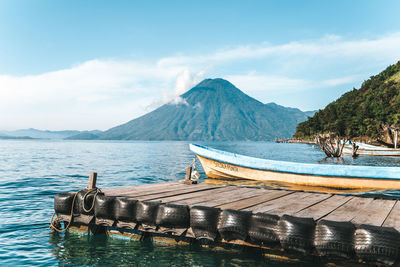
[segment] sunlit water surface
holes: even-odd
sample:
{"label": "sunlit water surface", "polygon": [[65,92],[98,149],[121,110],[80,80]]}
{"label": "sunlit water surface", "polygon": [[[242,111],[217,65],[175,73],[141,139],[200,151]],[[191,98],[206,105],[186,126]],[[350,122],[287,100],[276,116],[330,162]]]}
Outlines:
{"label": "sunlit water surface", "polygon": [[[70,265],[191,266],[284,266],[285,264],[269,261],[254,251],[214,251],[204,248],[185,246],[173,246],[144,242],[97,238],[89,238],[73,234],[55,234],[48,230],[49,220],[53,211],[53,196],[59,192],[74,191],[86,187],[89,171],[98,171],[98,187],[103,188],[116,186],[135,185],[168,181],[177,181],[184,178],[186,166],[192,162],[193,154],[189,151],[187,142],[103,142],[81,141],[16,141],[0,140],[0,266],[42,265],[40,266]],[[278,160],[330,164],[344,164],[390,166],[400,166],[400,158],[380,158],[361,156],[356,159],[345,157],[341,160],[326,159],[316,146],[303,144],[278,144],[266,142],[200,142],[204,145],[246,155]],[[393,196],[398,196],[400,192],[393,191],[384,193]],[[303,264],[308,267],[311,262]],[[322,263],[311,263],[316,266]],[[205,176],[200,167],[201,175]]]}

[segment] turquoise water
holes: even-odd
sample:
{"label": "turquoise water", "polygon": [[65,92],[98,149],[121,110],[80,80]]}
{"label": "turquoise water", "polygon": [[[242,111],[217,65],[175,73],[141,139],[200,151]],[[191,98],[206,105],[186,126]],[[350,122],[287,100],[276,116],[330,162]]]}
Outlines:
{"label": "turquoise water", "polygon": [[[86,187],[89,171],[98,171],[98,184],[100,188],[180,180],[184,178],[186,166],[192,162],[193,154],[189,151],[187,142],[103,142],[81,141],[18,141],[0,140],[0,266],[49,266],[97,265],[176,266],[281,266],[285,264],[268,261],[256,251],[213,251],[205,248],[186,246],[176,246],[110,239],[101,237],[90,238],[73,234],[62,234],[52,233],[48,228],[53,209],[53,198],[56,193],[67,191],[75,191]],[[202,144],[237,153],[271,159],[330,164],[354,164],[388,166],[400,166],[400,158],[378,158],[361,156],[356,159],[345,157],[341,160],[325,159],[323,153],[315,146],[303,144],[279,144],[264,142],[224,142],[212,143],[202,142]],[[385,192],[397,197],[399,192]],[[311,263],[319,267],[322,263]],[[310,262],[303,265],[310,266]]]}

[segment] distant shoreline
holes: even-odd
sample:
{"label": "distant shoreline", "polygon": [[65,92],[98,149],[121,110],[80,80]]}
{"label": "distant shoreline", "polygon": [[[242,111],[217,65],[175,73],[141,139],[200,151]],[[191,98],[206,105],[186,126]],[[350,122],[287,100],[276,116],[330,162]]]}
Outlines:
{"label": "distant shoreline", "polygon": [[297,139],[292,139],[288,138],[290,139],[276,139],[275,142],[278,143],[297,143],[312,144],[316,144],[314,140]]}
{"label": "distant shoreline", "polygon": [[37,140],[37,138],[33,138],[28,136],[0,136],[0,140]]}
{"label": "distant shoreline", "polygon": [[287,139],[283,141],[278,142],[277,140],[258,140],[254,141],[244,140],[191,140],[166,140],[168,139],[162,140],[143,140],[111,139],[70,139],[66,138],[64,139],[38,138],[26,137],[4,136],[0,136],[0,140],[18,140],[25,141],[23,140],[30,141],[57,141],[76,142],[85,141],[92,142],[90,141],[97,142],[128,142],[126,143],[135,142],[165,142],[163,141],[170,142],[186,142],[190,143],[203,142],[242,142],[246,143],[251,142],[261,142],[282,143],[297,143],[312,144],[316,144],[312,141],[308,140],[299,140]]}

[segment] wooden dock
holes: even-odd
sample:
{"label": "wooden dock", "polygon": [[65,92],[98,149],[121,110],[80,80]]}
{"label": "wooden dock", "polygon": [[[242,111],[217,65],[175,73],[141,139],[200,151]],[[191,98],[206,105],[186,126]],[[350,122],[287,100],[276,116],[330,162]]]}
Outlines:
{"label": "wooden dock", "polygon": [[[86,200],[85,190],[74,193],[61,193],[62,197],[55,198],[55,212],[58,222],[63,222],[65,230],[108,235],[139,240],[149,237],[154,241],[164,242],[168,240],[176,244],[191,244],[199,241],[195,231],[197,226],[192,225],[192,211],[201,207],[218,210],[215,216],[207,218],[215,219],[214,233],[218,230],[218,235],[205,245],[211,248],[224,248],[241,247],[260,250],[267,257],[284,261],[314,260],[328,257],[329,261],[342,264],[344,260],[354,264],[377,263],[387,265],[398,264],[400,257],[400,201],[395,199],[383,199],[331,193],[323,193],[231,185],[202,184],[187,184],[176,182],[159,183],[125,187],[103,188]],[[127,223],[116,215],[116,199],[127,203],[126,199],[140,203],[158,203],[157,221],[161,209],[166,220],[179,218],[181,212],[186,213],[187,221],[190,211],[190,223],[175,228],[171,223],[165,229],[161,224],[150,227],[136,218]],[[220,225],[221,220],[227,225],[226,230],[233,233],[233,239],[226,238],[223,233],[224,229]],[[92,190],[97,190],[95,186],[96,177],[91,177],[88,188]],[[262,239],[254,241],[254,232]],[[70,215],[65,206],[71,211],[71,202],[74,212]],[[85,211],[85,206],[94,208],[90,211]],[[124,209],[132,210],[125,205]],[[335,256],[340,256],[338,262]],[[276,243],[269,243],[272,239]],[[74,203],[76,197],[78,203]],[[89,204],[84,203],[88,200]]]}
{"label": "wooden dock", "polygon": [[187,185],[176,182],[165,182],[167,183],[149,184],[136,186],[101,189],[107,196],[122,196],[131,197],[143,201],[160,201],[164,203],[169,203],[187,205],[191,206],[200,205],[225,209],[230,209],[252,211],[253,213],[262,212],[279,215],[289,215],[300,217],[312,218],[316,221],[323,219],[338,221],[346,221],[351,222],[356,225],[366,224],[376,226],[393,227],[400,232],[400,200],[378,199],[348,195],[306,192],[295,191],[234,186],[208,185],[210,184]]}

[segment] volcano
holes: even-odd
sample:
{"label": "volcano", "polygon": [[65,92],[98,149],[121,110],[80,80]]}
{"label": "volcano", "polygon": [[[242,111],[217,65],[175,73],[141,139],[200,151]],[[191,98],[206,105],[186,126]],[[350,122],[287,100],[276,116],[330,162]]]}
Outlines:
{"label": "volcano", "polygon": [[247,95],[226,80],[218,78],[204,80],[184,94],[180,96],[181,98],[178,104],[170,103],[162,106],[147,114],[99,134],[98,139],[111,140],[193,140],[244,141],[249,140],[254,141],[271,140],[277,137],[290,137],[294,134],[297,124],[307,119],[307,114],[298,109],[285,107],[272,103],[265,104]]}

